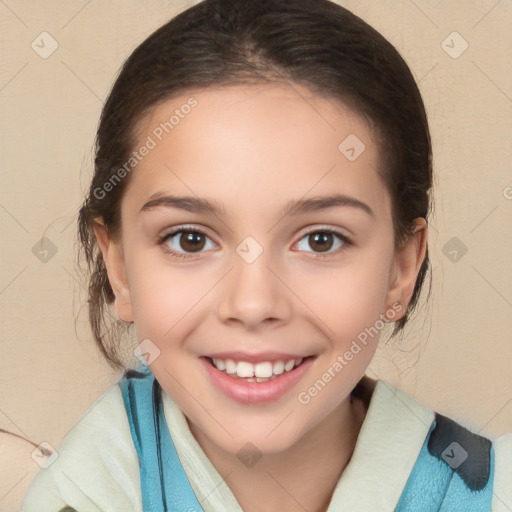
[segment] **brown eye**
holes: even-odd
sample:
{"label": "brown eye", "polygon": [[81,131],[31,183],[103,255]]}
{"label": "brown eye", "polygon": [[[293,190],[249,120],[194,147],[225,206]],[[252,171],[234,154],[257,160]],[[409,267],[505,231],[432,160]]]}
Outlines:
{"label": "brown eye", "polygon": [[181,248],[187,252],[197,252],[203,249],[205,244],[205,236],[200,233],[191,231],[189,232],[183,232],[185,235],[180,236],[179,244]]}
{"label": "brown eye", "polygon": [[[335,254],[345,246],[350,244],[349,239],[344,235],[338,232],[328,229],[318,229],[304,234],[303,238],[298,243],[298,249],[307,252],[311,252],[319,256],[327,256]],[[312,250],[307,250],[308,245]]]}
{"label": "brown eye", "polygon": [[316,232],[318,233],[310,234],[308,240],[311,247],[319,252],[324,252],[329,250],[333,245],[333,235],[330,233],[320,232]]}
{"label": "brown eye", "polygon": [[172,232],[165,235],[158,240],[158,243],[163,246],[165,251],[175,255],[185,257],[189,254],[200,253],[205,249],[215,248],[215,245],[205,233],[197,229],[177,229]]}

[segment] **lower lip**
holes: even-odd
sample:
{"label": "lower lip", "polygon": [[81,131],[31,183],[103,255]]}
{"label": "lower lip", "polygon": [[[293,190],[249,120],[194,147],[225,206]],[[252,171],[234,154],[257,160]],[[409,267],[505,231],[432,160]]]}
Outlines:
{"label": "lower lip", "polygon": [[263,382],[249,382],[232,378],[227,375],[213,366],[208,358],[201,357],[200,360],[214,385],[230,398],[235,401],[244,404],[256,404],[270,402],[276,400],[290,390],[299,382],[309,369],[313,363],[314,359],[313,357],[306,358],[297,368],[289,372],[284,372],[271,381]]}

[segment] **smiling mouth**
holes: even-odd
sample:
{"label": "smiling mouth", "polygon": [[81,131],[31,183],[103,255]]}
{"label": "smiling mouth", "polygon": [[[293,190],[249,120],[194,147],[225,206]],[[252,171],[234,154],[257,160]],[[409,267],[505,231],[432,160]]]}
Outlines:
{"label": "smiling mouth", "polygon": [[241,380],[247,382],[269,382],[276,379],[282,375],[293,371],[300,366],[307,360],[315,356],[309,356],[305,358],[300,357],[286,360],[266,361],[254,364],[244,361],[235,361],[231,359],[224,360],[206,357],[212,366],[229,377],[235,380]]}

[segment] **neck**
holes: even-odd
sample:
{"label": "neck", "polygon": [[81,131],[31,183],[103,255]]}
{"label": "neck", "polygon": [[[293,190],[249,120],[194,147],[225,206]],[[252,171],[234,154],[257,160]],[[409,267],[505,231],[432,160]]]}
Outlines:
{"label": "neck", "polygon": [[267,512],[304,509],[309,511],[324,512],[328,508],[335,486],[351,458],[361,426],[364,420],[374,384],[366,376],[351,394],[325,419],[301,438],[299,442],[286,450],[273,454],[265,454],[256,465],[246,468],[242,467],[236,455],[226,452],[215,445],[200,431],[192,424],[188,422],[193,435],[220,475],[227,475],[226,482],[240,505],[244,511]]}

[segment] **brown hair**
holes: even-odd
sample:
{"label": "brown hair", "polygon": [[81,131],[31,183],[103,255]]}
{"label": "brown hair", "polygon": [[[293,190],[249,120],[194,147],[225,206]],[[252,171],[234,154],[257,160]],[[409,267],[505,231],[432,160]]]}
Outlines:
{"label": "brown hair", "polygon": [[[157,30],[136,48],[123,65],[102,111],[96,139],[94,175],[86,199],[79,212],[78,235],[89,270],[89,317],[94,337],[101,351],[113,368],[119,369],[124,367],[119,351],[121,322],[111,325],[107,334],[102,334],[103,326],[109,328],[105,313],[115,298],[93,230],[93,220],[100,216],[113,239],[120,235],[120,202],[131,175],[126,176],[106,193],[99,193],[127,161],[134,145],[137,123],[161,102],[188,90],[215,86],[290,81],[304,85],[317,94],[342,101],[370,122],[379,138],[383,166],[379,171],[391,197],[396,248],[411,235],[413,219],[420,217],[427,219],[431,208],[429,191],[432,185],[432,149],[426,113],[419,90],[407,65],[394,47],[379,33],[351,12],[328,0],[205,0],[181,13]],[[402,330],[414,308],[430,265],[428,251],[417,277],[413,294],[405,315],[394,325],[393,336]]]}

